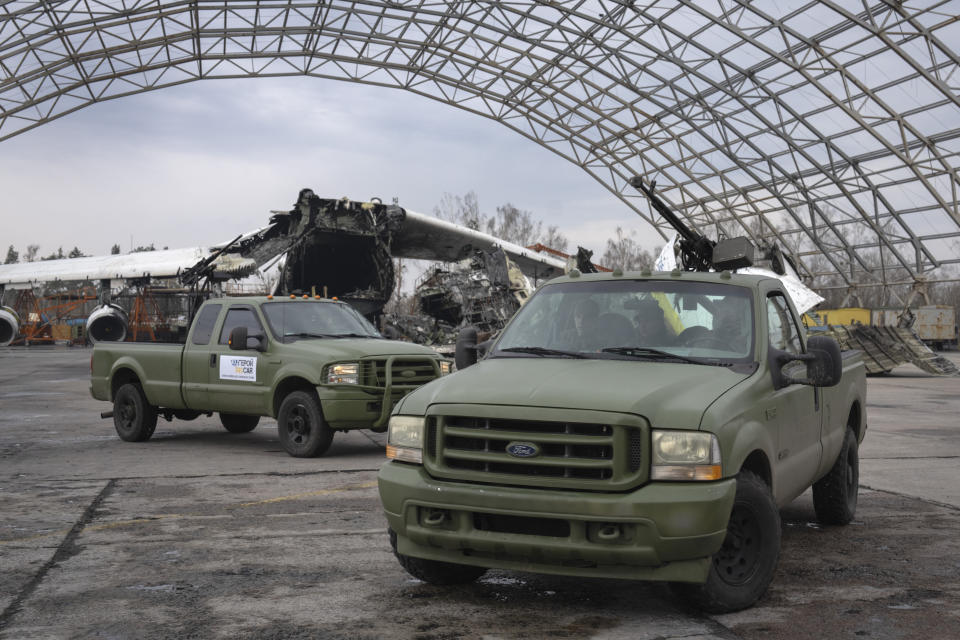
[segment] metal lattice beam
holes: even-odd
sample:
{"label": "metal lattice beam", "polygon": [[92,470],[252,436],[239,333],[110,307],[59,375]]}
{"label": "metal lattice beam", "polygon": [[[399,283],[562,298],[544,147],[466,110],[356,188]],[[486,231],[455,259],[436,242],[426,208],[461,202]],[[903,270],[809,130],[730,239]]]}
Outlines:
{"label": "metal lattice beam", "polygon": [[729,0],[510,2],[399,1],[253,2],[70,1],[66,2],[0,2],[0,141],[97,102],[202,79],[301,75],[403,89],[500,122],[584,169],[665,235],[649,206],[626,182],[634,173],[657,179],[663,196],[696,228],[776,240],[795,252],[813,283],[840,275],[846,282],[877,283],[924,278],[940,266],[960,264],[960,176],[956,173],[960,148],[960,56],[945,43],[957,41],[958,1],[879,0],[855,5],[828,0],[769,3]]}

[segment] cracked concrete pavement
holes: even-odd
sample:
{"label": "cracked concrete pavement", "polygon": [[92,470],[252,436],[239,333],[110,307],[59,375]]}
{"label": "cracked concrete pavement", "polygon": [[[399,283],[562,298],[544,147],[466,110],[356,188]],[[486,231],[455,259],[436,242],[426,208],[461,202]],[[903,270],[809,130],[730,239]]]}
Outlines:
{"label": "cracked concrete pavement", "polygon": [[780,564],[769,593],[756,607],[734,614],[709,617],[684,607],[665,585],[493,571],[476,584],[440,589],[408,577],[391,555],[375,487],[376,470],[382,462],[384,436],[365,432],[338,434],[328,455],[317,459],[292,459],[279,448],[274,421],[266,420],[251,434],[229,435],[214,418],[159,423],[155,438],[140,444],[122,443],[99,413],[110,407],[88,397],[88,348],[34,347],[0,350],[0,638],[499,638],[863,638],[960,637],[960,483],[955,474],[960,456],[958,379],[932,378],[908,365],[869,381],[869,429],[861,453],[861,495],[857,519],[847,527],[820,527],[807,493],[782,511],[784,540]]}

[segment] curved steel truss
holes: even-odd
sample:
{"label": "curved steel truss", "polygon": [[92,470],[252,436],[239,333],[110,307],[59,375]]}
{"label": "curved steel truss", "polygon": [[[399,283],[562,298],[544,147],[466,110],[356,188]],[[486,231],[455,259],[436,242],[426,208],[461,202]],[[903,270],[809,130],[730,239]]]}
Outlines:
{"label": "curved steel truss", "polygon": [[61,2],[4,2],[0,8],[0,141],[98,101],[202,79],[302,75],[399,88],[496,120],[580,166],[651,223],[663,226],[626,180],[637,173],[657,180],[661,195],[707,236],[748,233],[758,241],[776,240],[793,251],[815,286],[838,280],[869,284],[944,278],[942,266],[960,263],[958,54],[946,43],[960,41],[957,1],[865,0],[861,2],[728,0],[496,2],[450,1],[330,1],[186,2],[73,0]]}

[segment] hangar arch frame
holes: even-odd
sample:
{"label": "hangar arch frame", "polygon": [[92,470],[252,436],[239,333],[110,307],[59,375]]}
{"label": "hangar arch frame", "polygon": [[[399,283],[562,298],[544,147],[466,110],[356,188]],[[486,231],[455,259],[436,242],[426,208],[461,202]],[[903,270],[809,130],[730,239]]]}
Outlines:
{"label": "hangar arch frame", "polygon": [[774,239],[799,257],[803,273],[814,287],[862,287],[949,279],[960,262],[960,179],[957,169],[960,146],[960,56],[944,43],[960,41],[958,0],[864,0],[855,6],[831,0],[785,0],[774,7],[742,0],[576,0],[545,2],[381,1],[245,1],[72,0],[57,2],[11,1],[0,4],[0,141],[98,102],[203,79],[278,76],[310,76],[406,90],[497,121],[581,167],[667,237],[668,230],[626,179],[635,174],[657,179],[660,193],[691,225],[710,235],[746,233],[758,241]]}

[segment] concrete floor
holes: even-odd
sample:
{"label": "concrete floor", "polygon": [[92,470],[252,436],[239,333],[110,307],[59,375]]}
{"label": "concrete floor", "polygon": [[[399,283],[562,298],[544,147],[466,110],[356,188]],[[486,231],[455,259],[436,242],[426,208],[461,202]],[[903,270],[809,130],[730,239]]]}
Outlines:
{"label": "concrete floor", "polygon": [[601,580],[581,580],[498,571],[467,587],[437,588],[409,578],[391,555],[375,487],[376,470],[383,461],[383,436],[364,432],[339,434],[326,457],[307,460],[290,458],[279,448],[274,421],[264,420],[252,434],[228,435],[214,418],[160,424],[149,443],[120,442],[110,421],[98,417],[110,405],[92,400],[87,391],[89,349],[33,346],[0,351],[0,638],[542,638],[801,638],[842,637],[899,638],[960,637],[960,425],[960,379],[933,378],[908,365],[869,381],[869,429],[861,451],[861,497],[857,520],[847,527],[820,527],[807,494],[782,511],[784,540],[779,568],[769,593],[754,609],[711,618],[685,608],[664,585]]}

